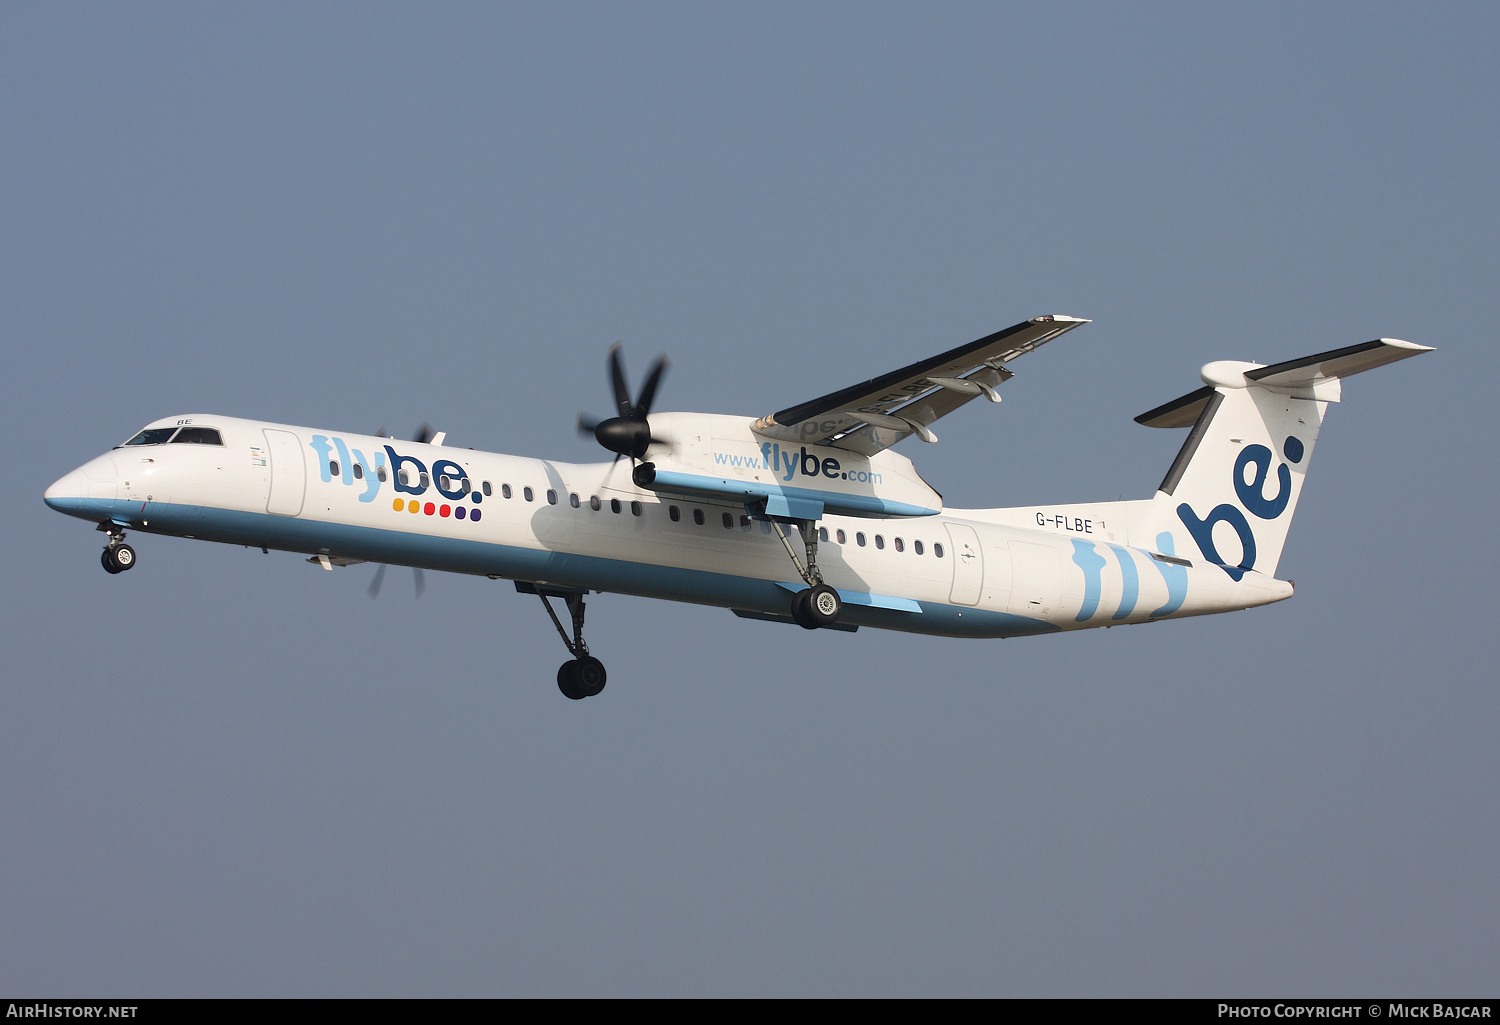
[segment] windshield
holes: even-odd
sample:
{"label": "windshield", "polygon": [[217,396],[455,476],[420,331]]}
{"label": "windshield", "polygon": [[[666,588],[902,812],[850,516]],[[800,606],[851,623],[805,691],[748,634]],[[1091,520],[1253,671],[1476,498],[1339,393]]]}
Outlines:
{"label": "windshield", "polygon": [[165,427],[163,428],[149,428],[142,431],[125,443],[121,447],[145,445],[165,444],[176,429],[175,427]]}

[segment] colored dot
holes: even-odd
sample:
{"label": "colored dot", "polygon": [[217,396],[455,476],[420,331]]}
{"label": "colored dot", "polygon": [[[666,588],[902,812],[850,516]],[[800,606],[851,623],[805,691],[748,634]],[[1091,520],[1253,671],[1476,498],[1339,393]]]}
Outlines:
{"label": "colored dot", "polygon": [[482,500],[482,493],[476,490],[470,493],[470,497],[475,504],[479,504]]}
{"label": "colored dot", "polygon": [[454,514],[456,518],[461,520],[465,518],[467,511],[465,507],[461,506],[457,506],[454,511]]}
{"label": "colored dot", "polygon": [[471,511],[470,516],[471,520],[476,522],[481,519],[481,510],[475,509]]}
{"label": "colored dot", "polygon": [[439,513],[441,517],[448,517],[451,512],[451,507],[444,503],[440,508]]}
{"label": "colored dot", "polygon": [[414,515],[418,512],[420,507],[418,502],[415,500],[410,500],[408,504],[408,511]]}
{"label": "colored dot", "polygon": [[405,502],[398,498],[394,500],[393,507],[394,511],[403,511]]}
{"label": "colored dot", "polygon": [[1294,436],[1288,436],[1284,444],[1283,451],[1286,458],[1293,463],[1299,463],[1302,459],[1305,453],[1304,445],[1300,440]]}
{"label": "colored dot", "polygon": [[427,502],[423,510],[426,515],[433,515],[435,510],[435,503]]}

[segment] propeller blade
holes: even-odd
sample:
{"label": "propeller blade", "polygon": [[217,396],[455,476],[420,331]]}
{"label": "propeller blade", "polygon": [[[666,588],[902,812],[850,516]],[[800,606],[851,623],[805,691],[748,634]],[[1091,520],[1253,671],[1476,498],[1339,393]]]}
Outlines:
{"label": "propeller blade", "polygon": [[612,387],[618,410],[619,417],[630,417],[634,410],[624,372],[620,353],[621,343],[616,342],[609,351],[609,365]]}
{"label": "propeller blade", "polygon": [[578,416],[577,425],[577,430],[580,436],[591,438],[595,438],[595,431],[599,425],[600,421],[584,413],[580,412]]}
{"label": "propeller blade", "polygon": [[669,364],[665,356],[660,356],[652,367],[643,386],[635,407],[635,414],[644,418],[649,412],[658,385]]}
{"label": "propeller blade", "polygon": [[425,575],[423,570],[419,568],[413,568],[414,575],[415,595],[419,600],[425,590]]}
{"label": "propeller blade", "polygon": [[377,598],[382,586],[386,568],[386,564],[379,564],[372,581],[367,591],[368,595],[372,600]]}
{"label": "propeller blade", "polygon": [[435,435],[431,426],[424,421],[418,428],[412,438],[413,442],[421,444],[428,444]]}
{"label": "propeller blade", "polygon": [[384,425],[382,425],[375,433],[375,437],[389,437],[386,433]]}

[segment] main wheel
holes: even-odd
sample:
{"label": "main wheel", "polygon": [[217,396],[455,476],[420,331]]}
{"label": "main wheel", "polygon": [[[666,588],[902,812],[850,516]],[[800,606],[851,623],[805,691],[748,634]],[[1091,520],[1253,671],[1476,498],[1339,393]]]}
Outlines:
{"label": "main wheel", "polygon": [[820,584],[808,590],[806,602],[809,619],[818,626],[829,626],[837,621],[842,609],[842,603],[837,590],[827,584]]}
{"label": "main wheel", "polygon": [[121,572],[131,569],[136,561],[136,554],[129,544],[121,544],[112,548],[113,554],[113,560]]}
{"label": "main wheel", "polygon": [[106,571],[113,575],[121,572],[122,570],[120,566],[115,563],[113,556],[113,549],[109,548],[105,548],[101,553],[101,564]]}
{"label": "main wheel", "polygon": [[577,675],[579,689],[584,697],[596,696],[604,689],[607,679],[607,674],[603,665],[599,660],[591,656],[586,655],[574,663],[578,666]]}
{"label": "main wheel", "polygon": [[813,619],[809,604],[810,590],[803,590],[798,592],[793,596],[791,604],[791,613],[794,620],[797,624],[808,630],[816,630],[820,625]]}
{"label": "main wheel", "polygon": [[559,689],[564,696],[572,700],[579,700],[587,696],[582,687],[578,660],[569,660],[561,665],[557,674],[557,681]]}

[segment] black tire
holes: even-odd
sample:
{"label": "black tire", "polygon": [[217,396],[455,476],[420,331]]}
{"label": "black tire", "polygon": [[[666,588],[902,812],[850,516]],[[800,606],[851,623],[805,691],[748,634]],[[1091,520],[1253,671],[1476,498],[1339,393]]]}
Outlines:
{"label": "black tire", "polygon": [[830,626],[838,620],[842,610],[842,603],[837,590],[827,584],[820,584],[807,591],[806,605],[809,619],[818,626]]}
{"label": "black tire", "polygon": [[109,548],[105,548],[101,554],[101,563],[104,569],[112,575],[120,573],[122,570],[115,562],[113,558],[113,550]]}
{"label": "black tire", "polygon": [[607,679],[607,673],[602,663],[597,659],[591,656],[586,655],[575,662],[578,667],[577,676],[579,689],[584,697],[596,696],[604,689]]}
{"label": "black tire", "polygon": [[558,687],[564,696],[572,700],[580,700],[586,696],[581,687],[578,660],[569,660],[561,665],[557,674]]}
{"label": "black tire", "polygon": [[123,572],[133,568],[136,562],[136,554],[129,544],[121,544],[114,547],[112,558],[119,571]]}
{"label": "black tire", "polygon": [[812,617],[809,602],[810,590],[798,591],[793,597],[791,604],[791,611],[794,621],[805,629],[812,630],[818,629],[819,625]]}

